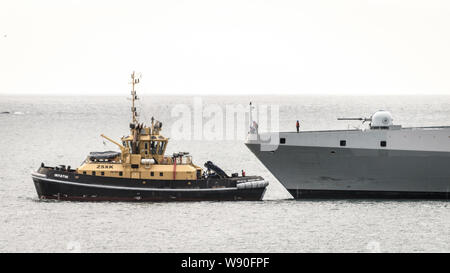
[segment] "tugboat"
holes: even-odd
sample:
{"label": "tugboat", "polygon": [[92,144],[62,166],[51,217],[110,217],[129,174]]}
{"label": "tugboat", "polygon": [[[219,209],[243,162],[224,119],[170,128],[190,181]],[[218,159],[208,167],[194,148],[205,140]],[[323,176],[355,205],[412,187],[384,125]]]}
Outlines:
{"label": "tugboat", "polygon": [[243,200],[261,200],[269,183],[259,176],[239,176],[237,172],[229,176],[220,168],[210,161],[205,163],[206,171],[194,164],[190,155],[186,152],[174,153],[171,157],[165,154],[169,139],[161,135],[162,123],[152,118],[150,127],[138,122],[138,115],[134,101],[138,99],[135,87],[139,82],[139,77],[133,72],[131,76],[132,89],[131,94],[131,103],[132,121],[130,125],[130,135],[121,138],[121,144],[102,134],[101,136],[119,147],[120,151],[91,152],[79,168],[73,169],[69,166],[61,165],[50,167],[42,163],[39,169],[31,174],[39,199],[48,199],[82,201],[220,201]]}

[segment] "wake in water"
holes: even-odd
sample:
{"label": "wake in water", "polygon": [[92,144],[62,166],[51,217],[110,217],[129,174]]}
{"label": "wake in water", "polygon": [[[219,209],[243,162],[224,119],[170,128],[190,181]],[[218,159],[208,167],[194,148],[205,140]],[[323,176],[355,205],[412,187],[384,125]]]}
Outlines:
{"label": "wake in water", "polygon": [[18,115],[24,115],[24,113],[19,111],[13,112],[7,111],[4,111],[0,112],[0,114],[5,114],[5,115],[9,114]]}

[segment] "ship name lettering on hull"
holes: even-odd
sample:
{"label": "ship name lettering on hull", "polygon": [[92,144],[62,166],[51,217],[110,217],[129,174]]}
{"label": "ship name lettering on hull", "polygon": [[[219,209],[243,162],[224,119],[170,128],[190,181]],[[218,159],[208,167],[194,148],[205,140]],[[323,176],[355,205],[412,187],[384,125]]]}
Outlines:
{"label": "ship name lettering on hull", "polygon": [[113,169],[113,166],[111,165],[104,165],[100,164],[95,167],[98,169]]}

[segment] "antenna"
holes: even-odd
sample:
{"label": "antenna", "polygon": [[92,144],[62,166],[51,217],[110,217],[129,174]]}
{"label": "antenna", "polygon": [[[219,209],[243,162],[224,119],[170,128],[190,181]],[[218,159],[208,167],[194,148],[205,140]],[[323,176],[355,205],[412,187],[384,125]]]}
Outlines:
{"label": "antenna", "polygon": [[252,113],[253,115],[253,109],[255,108],[252,104],[252,102],[250,102],[249,105],[250,109],[249,110],[249,119],[250,123],[249,128],[250,129],[249,134],[251,134],[258,133],[258,126],[257,121],[256,123],[253,119]]}
{"label": "antenna", "polygon": [[137,118],[138,114],[137,115],[135,104],[135,100],[138,100],[139,98],[137,96],[135,88],[135,85],[139,84],[140,80],[141,76],[142,77],[141,73],[136,74],[134,70],[133,73],[131,75],[131,79],[132,89],[131,93],[132,99],[132,105],[131,109],[132,113],[132,122],[133,124],[137,124],[138,122]]}
{"label": "antenna", "polygon": [[249,118],[250,128],[252,128],[253,124],[253,119],[252,115],[253,113],[253,109],[255,108],[252,104],[252,102],[250,102],[249,105],[250,110],[249,111]]}

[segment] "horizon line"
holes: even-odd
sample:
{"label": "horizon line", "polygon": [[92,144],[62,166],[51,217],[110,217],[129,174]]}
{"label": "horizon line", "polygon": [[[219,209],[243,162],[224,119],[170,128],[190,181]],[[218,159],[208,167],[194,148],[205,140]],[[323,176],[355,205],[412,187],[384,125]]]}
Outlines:
{"label": "horizon line", "polygon": [[[213,97],[232,97],[230,96],[243,97],[253,96],[257,97],[268,96],[276,97],[309,96],[361,96],[359,97],[365,96],[369,97],[382,96],[429,96],[450,96],[450,94],[446,93],[403,93],[391,93],[365,94],[343,93],[339,94],[327,93],[314,93],[292,94],[198,94],[194,93],[190,94],[170,94],[157,93],[153,94],[144,94],[138,96],[144,97],[157,96],[162,97],[166,96],[167,97],[173,96],[180,97],[190,97],[194,96]],[[0,93],[0,97],[11,96],[19,97],[20,96],[26,96],[31,97],[35,96],[62,97],[84,97],[82,96],[91,97],[128,97],[128,95],[112,94],[66,94],[44,93],[30,94],[32,93]]]}

